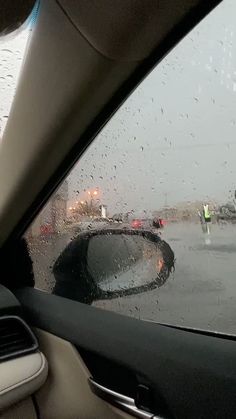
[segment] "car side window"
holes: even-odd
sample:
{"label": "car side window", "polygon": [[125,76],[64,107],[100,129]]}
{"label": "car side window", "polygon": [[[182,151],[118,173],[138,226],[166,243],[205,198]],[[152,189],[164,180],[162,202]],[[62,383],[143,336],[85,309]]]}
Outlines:
{"label": "car side window", "polygon": [[145,320],[174,324],[231,333],[235,333],[236,303],[235,273],[236,195],[235,137],[236,133],[236,58],[235,21],[236,3],[231,0],[226,0],[193,30],[151,73],[121,107],[86,151],[70,174],[29,229],[26,235],[31,257],[33,261],[35,282],[37,288],[101,308]]}

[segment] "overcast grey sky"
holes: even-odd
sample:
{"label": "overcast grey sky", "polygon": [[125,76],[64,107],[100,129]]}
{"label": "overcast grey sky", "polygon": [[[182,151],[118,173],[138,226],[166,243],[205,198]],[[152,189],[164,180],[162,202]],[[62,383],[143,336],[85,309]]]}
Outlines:
{"label": "overcast grey sky", "polygon": [[230,195],[229,190],[236,189],[236,166],[235,162],[236,142],[236,26],[235,22],[236,4],[233,0],[226,0],[190,34],[186,37],[146,79],[121,108],[94,142],[73,171],[71,177],[71,191],[80,191],[98,187],[103,202],[107,203],[111,211],[155,209],[165,204],[174,205],[179,202],[188,200],[192,201],[213,199],[219,202],[227,201]]}
{"label": "overcast grey sky", "polygon": [[[236,5],[235,0],[224,0],[222,4],[179,44],[146,79],[121,108],[90,147],[70,175],[70,195],[71,201],[88,197],[87,190],[99,189],[99,199],[108,206],[110,212],[119,212],[133,209],[137,211],[158,209],[165,204],[174,205],[179,202],[214,199],[218,202],[226,202],[230,195],[229,190],[236,190],[236,167],[235,163],[236,139]],[[24,30],[10,46],[1,41],[0,84],[0,123],[3,130],[10,102],[9,97],[14,89],[14,85],[28,32]],[[12,53],[2,50],[9,49]]]}

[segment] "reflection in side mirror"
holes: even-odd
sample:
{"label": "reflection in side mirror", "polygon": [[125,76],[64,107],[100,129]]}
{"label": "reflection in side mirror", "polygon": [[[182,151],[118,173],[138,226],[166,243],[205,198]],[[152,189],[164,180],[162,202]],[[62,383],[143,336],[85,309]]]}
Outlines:
{"label": "reflection in side mirror", "polygon": [[164,284],[174,266],[174,254],[170,246],[157,235],[149,231],[140,231],[116,229],[110,230],[106,230],[89,232],[81,234],[71,242],[59,257],[54,266],[53,270],[56,281],[54,289],[55,294],[64,296],[84,303],[91,304],[94,300],[120,297],[133,294],[141,293],[158,287]]}

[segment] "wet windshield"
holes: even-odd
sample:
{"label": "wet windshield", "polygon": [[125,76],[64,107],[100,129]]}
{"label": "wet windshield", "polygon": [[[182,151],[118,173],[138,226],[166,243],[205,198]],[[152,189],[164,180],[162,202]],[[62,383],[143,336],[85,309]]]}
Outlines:
{"label": "wet windshield", "polygon": [[[235,24],[236,4],[234,0],[225,0],[185,38],[147,77],[112,118],[81,158],[64,183],[47,205],[26,234],[34,266],[36,286],[48,292],[53,292],[110,310],[142,319],[226,332],[235,333],[236,306],[235,263],[236,247],[236,167],[235,163],[236,141],[236,33]],[[147,231],[160,239],[162,258],[158,259],[158,282],[141,292],[127,295],[118,292],[117,298],[103,299],[105,287],[115,290],[124,288],[124,274],[127,266],[127,253],[123,242],[119,263],[121,267],[120,282],[114,278],[114,263],[120,244],[108,237],[102,241],[94,239],[89,245],[83,235],[87,231],[98,231],[112,228],[125,232]],[[144,261],[142,271],[138,269],[131,277],[135,287],[140,285],[140,272],[145,283],[147,260]],[[126,288],[132,288],[130,277],[125,284]],[[153,277],[150,266],[150,285]],[[103,282],[103,290],[99,289],[99,283]],[[135,267],[130,262],[129,271]],[[99,251],[104,254],[99,260]]]}
{"label": "wet windshield", "polygon": [[23,62],[27,47],[35,22],[37,15],[38,6],[37,3],[34,9],[30,16],[20,29],[10,34],[0,37],[0,138],[1,140],[8,118],[11,106],[13,101]]}

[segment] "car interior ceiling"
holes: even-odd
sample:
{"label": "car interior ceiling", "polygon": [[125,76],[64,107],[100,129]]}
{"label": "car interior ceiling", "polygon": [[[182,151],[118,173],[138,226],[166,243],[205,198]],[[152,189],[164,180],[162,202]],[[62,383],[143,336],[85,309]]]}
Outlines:
{"label": "car interior ceiling", "polygon": [[[61,297],[45,293],[31,287],[8,288],[8,281],[3,277],[0,288],[0,418],[45,419],[105,418],[112,419],[139,417],[154,418],[175,418],[234,417],[236,409],[234,390],[236,382],[235,362],[236,348],[234,339],[160,325],[150,322],[144,322],[101,310]],[[9,258],[12,247],[49,197],[105,123],[130,93],[148,73],[183,36],[220,2],[220,0],[174,0],[117,2],[115,14],[113,4],[108,0],[85,2],[81,0],[40,0],[38,16],[0,149],[0,180],[1,184],[0,207],[0,258]],[[124,402],[124,411],[116,404],[103,399],[103,385],[115,393],[122,393],[143,412],[141,417],[135,406],[132,415]],[[1,341],[8,326],[20,339],[12,346],[9,353],[1,353]],[[12,28],[16,29],[32,9],[32,2],[28,1],[28,9],[12,8]],[[10,26],[8,13],[7,20],[0,20],[0,33]],[[4,8],[7,3],[0,0],[0,13]]]}

